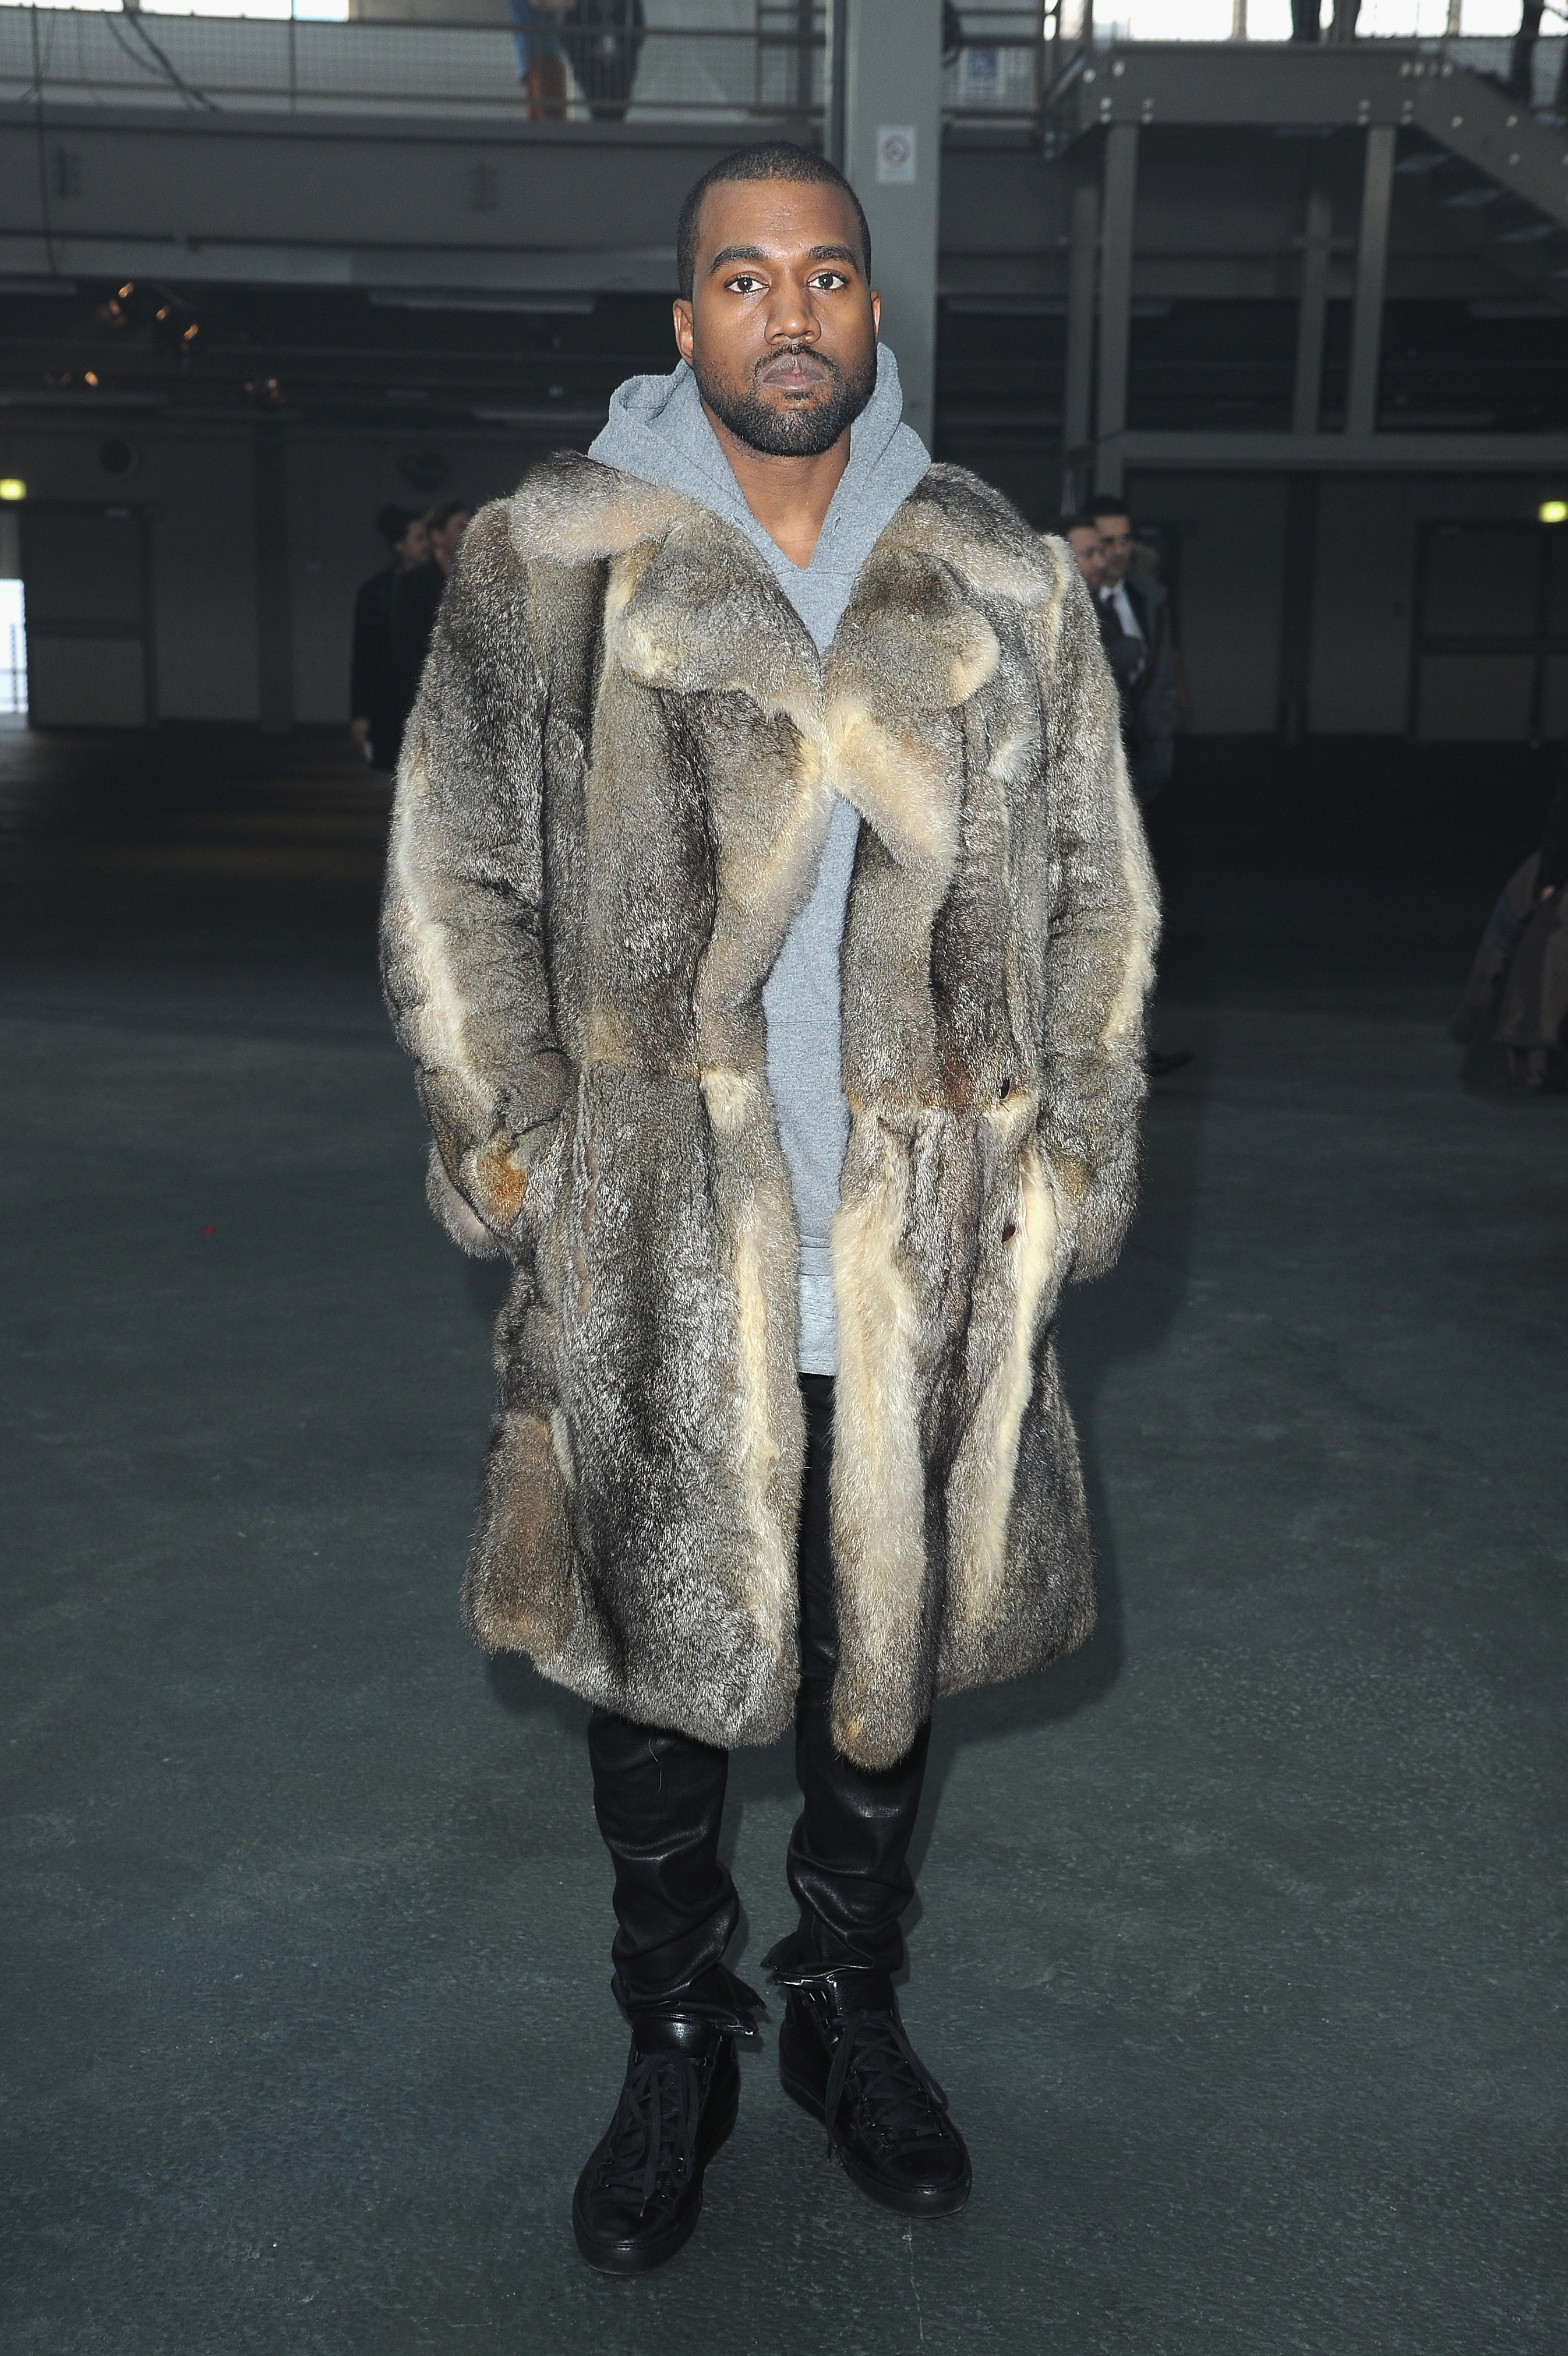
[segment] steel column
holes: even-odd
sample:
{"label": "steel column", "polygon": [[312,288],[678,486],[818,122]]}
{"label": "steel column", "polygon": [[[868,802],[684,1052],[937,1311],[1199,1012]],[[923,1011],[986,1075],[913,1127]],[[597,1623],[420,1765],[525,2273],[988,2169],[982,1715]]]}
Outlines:
{"label": "steel column", "polygon": [[1309,473],[1298,473],[1288,479],[1278,668],[1279,733],[1288,744],[1300,744],[1307,734],[1312,648],[1312,620],[1315,587],[1318,477]]}
{"label": "steel column", "polygon": [[1383,307],[1385,297],[1396,131],[1393,125],[1375,125],[1367,131],[1360,220],[1358,238],[1346,429],[1350,434],[1370,434],[1375,430]]}
{"label": "steel column", "polygon": [[1096,487],[1111,492],[1121,491],[1122,461],[1119,449],[1104,446],[1123,434],[1126,423],[1131,294],[1139,131],[1136,123],[1116,123],[1106,134],[1099,283],[1099,309]]}
{"label": "steel column", "polygon": [[253,446],[255,584],[257,618],[258,713],[262,734],[288,734],[293,722],[293,676],[291,592],[288,560],[288,475],[285,428],[271,423],[256,427]]}
{"label": "steel column", "polygon": [[825,150],[827,159],[842,171],[846,152],[846,92],[848,64],[848,0],[827,0],[824,104],[825,123]]}
{"label": "steel column", "polygon": [[1307,194],[1291,431],[1299,434],[1316,433],[1318,423],[1332,227],[1332,202],[1324,159],[1319,156],[1312,164]]}
{"label": "steel column", "polygon": [[1073,511],[1089,487],[1083,476],[1091,439],[1093,369],[1093,336],[1100,216],[1099,157],[1086,142],[1073,157],[1070,220],[1067,328],[1063,399],[1063,511]]}

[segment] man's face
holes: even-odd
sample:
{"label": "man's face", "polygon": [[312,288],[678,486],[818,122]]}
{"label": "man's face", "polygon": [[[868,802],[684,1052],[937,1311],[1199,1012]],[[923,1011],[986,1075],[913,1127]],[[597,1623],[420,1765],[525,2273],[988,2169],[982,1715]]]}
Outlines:
{"label": "man's face", "polygon": [[1104,553],[1105,584],[1114,587],[1122,581],[1131,562],[1133,533],[1130,518],[1125,514],[1101,514],[1096,519],[1099,528]]}
{"label": "man's face", "polygon": [[1092,591],[1099,588],[1104,580],[1105,567],[1103,543],[1099,530],[1093,527],[1079,526],[1068,532],[1069,542],[1077,560],[1081,573]]}
{"label": "man's face", "polygon": [[443,572],[450,572],[463,536],[471,519],[471,513],[466,510],[459,510],[443,523],[429,528],[430,550]]}
{"label": "man's face", "polygon": [[395,545],[394,552],[398,564],[404,569],[410,569],[426,561],[431,552],[429,532],[422,517],[412,519],[401,539]]}
{"label": "man's face", "polygon": [[775,181],[719,183],[705,196],[699,219],[693,295],[674,305],[676,338],[707,406],[743,444],[770,455],[816,456],[833,446],[865,407],[875,389],[880,300],[867,284],[858,220],[847,198],[831,185]]}

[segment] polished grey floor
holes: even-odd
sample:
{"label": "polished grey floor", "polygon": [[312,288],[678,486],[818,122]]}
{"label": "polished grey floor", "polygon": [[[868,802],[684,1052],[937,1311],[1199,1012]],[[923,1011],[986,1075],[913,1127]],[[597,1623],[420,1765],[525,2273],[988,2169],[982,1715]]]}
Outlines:
{"label": "polished grey floor", "polygon": [[[579,1708],[517,1665],[488,1669],[459,1631],[454,1601],[488,1408],[493,1280],[446,1246],[421,1207],[420,1120],[377,1001],[368,943],[383,797],[328,752],[192,740],[170,749],[6,741],[0,758],[9,859],[4,1013],[5,1729],[0,2345],[8,2356],[491,2356],[1069,2351],[1069,2356],[1553,2356],[1568,2342],[1563,2201],[1563,1333],[1568,1106],[1466,1093],[1445,1027],[1498,874],[1177,873],[1162,1035],[1198,1059],[1154,1095],[1146,1209],[1116,1275],[1072,1298],[1064,1336],[1104,1541],[1107,1611],[1091,1647],[1052,1676],[947,1706],[939,1718],[905,2010],[973,2145],[976,2193],[961,2219],[912,2230],[858,2197],[756,2054],[698,2238],[661,2276],[617,2285],[581,2266],[567,2222],[571,2181],[614,2096],[624,2040],[607,1992],[608,1874],[592,1828]],[[781,1869],[792,1791],[784,1748],[736,1757],[731,1837],[747,1909],[742,1974],[789,1923]]]}

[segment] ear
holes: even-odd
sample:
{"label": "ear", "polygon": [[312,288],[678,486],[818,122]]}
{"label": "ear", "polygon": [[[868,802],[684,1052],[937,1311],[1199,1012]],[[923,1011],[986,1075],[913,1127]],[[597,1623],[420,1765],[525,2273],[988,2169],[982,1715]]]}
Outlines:
{"label": "ear", "polygon": [[879,292],[872,291],[870,294],[870,303],[873,323],[874,336],[880,338],[880,327],[881,313],[881,299]]}
{"label": "ear", "polygon": [[675,338],[680,358],[689,366],[691,362],[694,347],[693,310],[691,302],[685,298],[677,298],[672,306]]}

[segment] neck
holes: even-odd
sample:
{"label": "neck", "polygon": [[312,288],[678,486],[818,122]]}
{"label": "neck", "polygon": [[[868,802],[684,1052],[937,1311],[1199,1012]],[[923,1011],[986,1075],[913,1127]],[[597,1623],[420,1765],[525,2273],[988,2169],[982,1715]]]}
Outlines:
{"label": "neck", "polygon": [[848,428],[827,450],[815,456],[784,456],[761,452],[741,440],[704,402],[703,408],[753,518],[792,562],[803,568],[808,566],[835,493],[848,464],[851,429]]}

